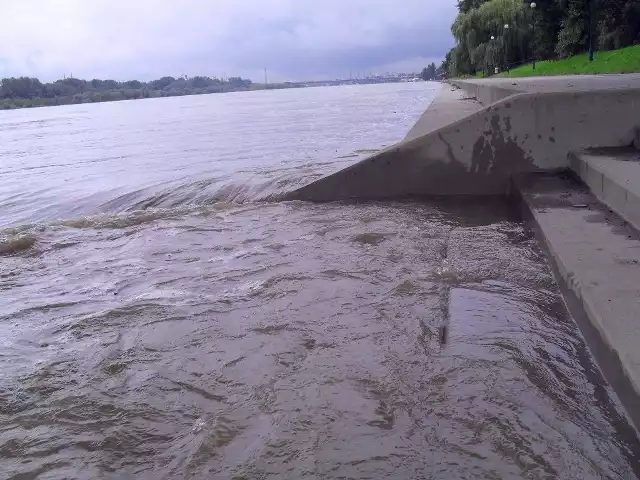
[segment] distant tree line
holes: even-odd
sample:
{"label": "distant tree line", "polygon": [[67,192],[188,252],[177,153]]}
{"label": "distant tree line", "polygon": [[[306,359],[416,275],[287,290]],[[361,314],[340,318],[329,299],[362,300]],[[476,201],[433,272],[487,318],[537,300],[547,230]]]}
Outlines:
{"label": "distant tree line", "polygon": [[530,62],[534,57],[539,60],[563,58],[593,49],[610,50],[640,43],[640,0],[533,0],[536,8],[532,8],[532,0],[458,0],[459,13],[451,29],[457,44],[447,55],[442,67],[450,76],[471,75],[497,67],[503,69],[507,66]]}
{"label": "distant tree line", "polygon": [[[0,109],[101,102],[158,97],[164,97],[249,90],[263,88],[265,85],[254,85],[250,80],[237,77],[222,79],[203,76],[188,77],[184,76],[176,78],[168,76],[148,82],[135,80],[120,82],[113,80],[104,80],[94,79],[89,81],[73,78],[67,78],[44,84],[36,78],[25,77],[13,78],[3,78],[0,82]],[[269,88],[283,88],[285,85],[273,85]]]}
{"label": "distant tree line", "polygon": [[439,73],[435,63],[431,63],[431,64],[424,68],[421,73],[420,76],[423,80],[428,81],[435,80],[438,76]]}

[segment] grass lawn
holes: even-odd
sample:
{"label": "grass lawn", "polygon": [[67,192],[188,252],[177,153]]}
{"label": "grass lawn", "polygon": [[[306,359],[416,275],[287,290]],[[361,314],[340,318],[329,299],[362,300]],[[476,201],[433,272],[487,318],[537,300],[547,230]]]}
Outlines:
{"label": "grass lawn", "polygon": [[633,73],[640,72],[640,44],[612,51],[595,52],[594,62],[590,62],[587,53],[561,60],[553,60],[537,62],[535,71],[530,64],[519,67],[508,72],[504,72],[499,76],[510,77],[547,76],[581,74]]}

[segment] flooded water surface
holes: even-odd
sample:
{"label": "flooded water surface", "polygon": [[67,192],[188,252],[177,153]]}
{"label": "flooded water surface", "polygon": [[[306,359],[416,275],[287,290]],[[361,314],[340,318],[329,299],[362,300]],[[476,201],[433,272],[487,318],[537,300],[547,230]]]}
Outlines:
{"label": "flooded water surface", "polygon": [[400,140],[432,99],[436,86],[423,83],[243,93],[75,106],[0,113],[0,478],[91,478],[378,479],[505,478],[630,479],[640,473],[638,440],[609,385],[604,381],[562,299],[536,239],[503,202],[385,202],[313,204],[277,201],[280,194]]}

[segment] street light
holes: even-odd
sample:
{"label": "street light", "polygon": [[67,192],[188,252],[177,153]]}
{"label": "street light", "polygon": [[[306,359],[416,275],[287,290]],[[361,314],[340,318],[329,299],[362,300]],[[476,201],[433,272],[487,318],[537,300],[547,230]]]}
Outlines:
{"label": "street light", "polygon": [[[493,52],[494,52],[493,48],[494,48],[493,42],[495,41],[495,36],[493,35],[492,34],[490,38],[492,42],[491,48],[491,52],[492,64],[495,60],[495,57]],[[498,72],[498,67],[494,67],[494,73],[497,74]]]}
{"label": "street light", "polygon": [[535,30],[534,17],[535,13],[534,13],[537,6],[536,2],[531,2],[530,6],[532,13],[531,31],[532,37],[532,62],[533,70],[537,69],[536,68],[535,42]]}
{"label": "street light", "polygon": [[593,62],[594,58],[593,39],[592,26],[593,28],[593,6],[594,2],[593,0],[589,0],[589,62]]}
{"label": "street light", "polygon": [[507,31],[508,33],[510,27],[508,23],[504,24],[503,38],[504,52],[504,56],[505,66],[508,73],[509,71],[509,64],[507,38]]}

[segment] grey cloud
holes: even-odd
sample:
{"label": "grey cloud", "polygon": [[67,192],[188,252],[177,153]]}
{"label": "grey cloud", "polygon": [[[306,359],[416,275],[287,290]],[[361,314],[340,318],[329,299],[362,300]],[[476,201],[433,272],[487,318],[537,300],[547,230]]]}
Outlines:
{"label": "grey cloud", "polygon": [[234,75],[256,76],[266,66],[272,75],[281,79],[296,79],[342,75],[351,70],[373,72],[391,68],[419,68],[424,62],[440,60],[453,43],[449,29],[456,12],[454,0],[406,0],[402,2],[386,0],[243,0],[169,0],[161,1],[83,0],[0,0],[5,22],[0,34],[0,45],[9,46],[0,50],[0,75],[35,75],[48,79],[72,72],[78,77],[146,78],[177,74]]}

